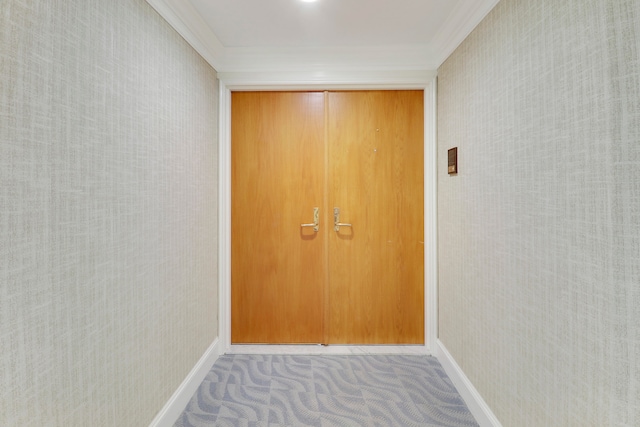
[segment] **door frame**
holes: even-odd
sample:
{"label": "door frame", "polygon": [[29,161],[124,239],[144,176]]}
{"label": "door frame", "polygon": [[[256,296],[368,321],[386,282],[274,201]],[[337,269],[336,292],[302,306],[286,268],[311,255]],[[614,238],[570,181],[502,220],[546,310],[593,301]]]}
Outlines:
{"label": "door frame", "polygon": [[[219,85],[219,149],[218,154],[219,176],[218,198],[219,202],[218,229],[218,337],[221,346],[221,354],[234,353],[340,354],[373,354],[377,353],[422,354],[436,355],[438,334],[437,210],[437,155],[436,132],[436,107],[437,73],[428,71],[326,72],[295,72],[218,73]],[[355,346],[273,345],[267,346],[231,345],[231,103],[231,92],[243,90],[261,91],[286,90],[383,90],[417,89],[424,91],[424,224],[425,317],[425,344],[404,346]]]}

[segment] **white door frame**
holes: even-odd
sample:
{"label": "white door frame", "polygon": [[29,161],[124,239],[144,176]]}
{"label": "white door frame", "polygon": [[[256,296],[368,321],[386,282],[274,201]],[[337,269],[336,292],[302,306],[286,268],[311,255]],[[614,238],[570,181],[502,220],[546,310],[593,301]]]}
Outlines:
{"label": "white door frame", "polygon": [[[437,156],[436,133],[436,73],[421,71],[382,71],[378,72],[357,72],[317,73],[301,72],[279,73],[219,73],[219,229],[218,266],[219,340],[221,354],[232,353],[298,353],[309,354],[390,353],[437,354],[438,314],[437,292],[438,288],[437,255]],[[242,90],[343,90],[347,89],[415,89],[424,90],[424,195],[425,293],[425,345],[414,346],[263,346],[231,345],[231,91]]]}

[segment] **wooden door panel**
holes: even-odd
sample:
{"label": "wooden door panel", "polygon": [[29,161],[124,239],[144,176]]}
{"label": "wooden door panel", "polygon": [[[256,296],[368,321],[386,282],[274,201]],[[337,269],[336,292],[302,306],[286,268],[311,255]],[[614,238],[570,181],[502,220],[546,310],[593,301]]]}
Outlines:
{"label": "wooden door panel", "polygon": [[424,344],[424,314],[423,149],[423,91],[369,91],[364,92],[337,92],[328,94],[329,185],[328,196],[330,205],[341,208],[340,221],[353,224],[329,235],[329,281],[328,334],[330,344]]}
{"label": "wooden door panel", "polygon": [[[324,120],[324,93],[233,92],[232,97],[232,284],[231,296],[232,343],[319,343],[323,341],[324,318],[323,303],[326,277],[325,236],[323,228],[318,234],[310,228],[301,228],[300,224],[313,222],[313,207],[323,208],[325,190],[324,185]],[[327,218],[320,213],[322,226],[326,225]]]}
{"label": "wooden door panel", "polygon": [[[266,93],[232,93],[232,343],[419,344],[424,343],[423,146],[423,95],[421,91],[406,92]],[[333,206],[341,207],[341,221],[354,224],[335,233],[332,223]],[[320,232],[299,225],[313,221],[313,207],[320,207]]]}

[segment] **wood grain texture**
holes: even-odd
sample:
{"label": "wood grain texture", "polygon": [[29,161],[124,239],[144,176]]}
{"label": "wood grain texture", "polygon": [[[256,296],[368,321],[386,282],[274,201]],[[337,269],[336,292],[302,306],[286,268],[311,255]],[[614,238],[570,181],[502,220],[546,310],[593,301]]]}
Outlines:
{"label": "wood grain texture", "polygon": [[[258,93],[236,92],[232,94],[232,326],[232,343],[320,343],[323,339],[323,301],[326,273],[323,231],[316,233],[310,228],[301,228],[300,224],[313,222],[313,207],[321,207],[324,199],[324,93]],[[327,217],[321,212],[321,230],[326,229]]]}
{"label": "wood grain texture", "polygon": [[329,199],[331,204],[341,209],[340,221],[354,224],[351,228],[343,227],[329,236],[329,342],[336,344],[423,344],[424,339],[423,146],[423,91],[418,91],[330,92],[328,105],[329,139]]}
{"label": "wood grain texture", "polygon": [[[424,344],[423,143],[423,91],[369,91],[324,93],[233,93],[232,102],[232,343],[412,344]],[[320,232],[314,233],[310,228],[300,229],[300,223],[312,222],[312,207],[320,207]],[[341,207],[341,222],[354,223],[336,233],[333,228],[333,207]]]}

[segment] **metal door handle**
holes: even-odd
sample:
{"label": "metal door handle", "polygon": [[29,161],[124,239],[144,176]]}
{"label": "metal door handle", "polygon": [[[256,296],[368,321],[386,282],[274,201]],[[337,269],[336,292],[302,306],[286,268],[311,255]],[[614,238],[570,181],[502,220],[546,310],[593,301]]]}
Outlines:
{"label": "metal door handle", "polygon": [[314,216],[314,223],[304,224],[299,225],[302,227],[313,227],[313,231],[318,232],[319,230],[319,210],[318,206],[313,208]]}
{"label": "metal door handle", "polygon": [[341,226],[353,227],[352,226],[352,224],[348,223],[341,223],[339,222],[340,208],[338,207],[334,207],[334,229],[337,233],[339,231]]}

